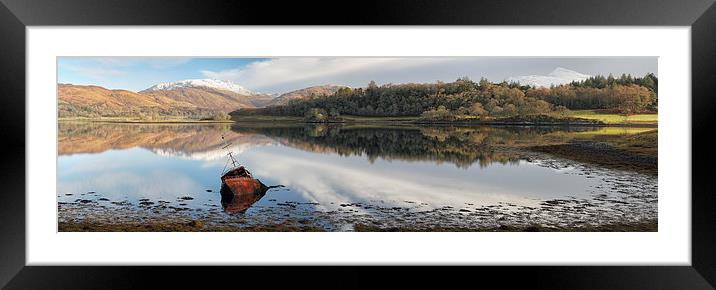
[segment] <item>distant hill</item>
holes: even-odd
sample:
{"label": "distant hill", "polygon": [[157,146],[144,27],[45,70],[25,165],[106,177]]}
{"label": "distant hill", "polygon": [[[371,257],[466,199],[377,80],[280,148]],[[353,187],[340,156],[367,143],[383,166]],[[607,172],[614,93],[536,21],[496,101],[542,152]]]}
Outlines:
{"label": "distant hill", "polygon": [[58,111],[59,117],[84,117],[88,118],[105,117],[137,117],[144,118],[156,116],[171,116],[197,118],[209,117],[221,111],[228,112],[241,108],[250,108],[263,107],[274,99],[272,95],[251,91],[228,81],[208,80],[187,80],[183,81],[158,84],[139,92],[103,88],[99,86],[89,85],[58,84]]}
{"label": "distant hill", "polygon": [[229,112],[241,108],[250,108],[266,106],[273,98],[271,95],[251,91],[229,81],[225,81],[209,79],[198,79],[196,80],[187,80],[175,82],[157,84],[138,93],[154,96],[165,96],[177,101],[190,103],[197,107],[220,111]]}
{"label": "distant hill", "polygon": [[59,117],[84,117],[88,118],[107,117],[128,117],[151,118],[162,116],[170,116],[196,118],[203,118],[212,116],[219,112],[231,112],[238,109],[261,108],[268,106],[277,106],[287,104],[290,100],[303,99],[309,99],[315,96],[330,95],[347,86],[332,85],[313,86],[283,94],[275,98],[270,94],[255,92],[231,82],[211,79],[198,79],[156,84],[139,92],[115,89],[109,89],[98,86],[88,85],[58,84],[58,111]]}
{"label": "distant hill", "polygon": [[228,112],[240,108],[252,108],[256,107],[250,97],[229,91],[216,89],[207,87],[187,87],[168,90],[139,91],[140,93],[149,96],[162,97],[166,97],[179,102],[189,103],[199,108],[204,108],[212,110]]}
{"label": "distant hill", "polygon": [[191,103],[174,99],[161,95],[147,95],[125,90],[112,90],[97,86],[86,85],[58,84],[58,111],[59,117],[83,117],[118,116],[148,116],[154,114],[162,115],[189,116],[201,114],[210,114],[209,110],[200,108]]}
{"label": "distant hill", "polygon": [[329,95],[333,94],[342,88],[347,88],[347,86],[337,85],[324,85],[320,86],[314,86],[301,89],[282,94],[265,105],[268,106],[286,105],[290,100],[310,98],[312,96]]}

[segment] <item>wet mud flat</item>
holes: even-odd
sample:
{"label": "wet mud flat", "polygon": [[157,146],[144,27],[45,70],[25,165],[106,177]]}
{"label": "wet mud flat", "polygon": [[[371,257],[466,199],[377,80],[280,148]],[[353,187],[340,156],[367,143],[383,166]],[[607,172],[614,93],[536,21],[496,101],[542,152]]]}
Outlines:
{"label": "wet mud flat", "polygon": [[638,154],[619,149],[603,142],[580,140],[574,140],[565,144],[538,146],[531,147],[530,150],[538,152],[548,153],[554,156],[563,157],[573,160],[597,165],[609,168],[628,171],[635,171],[655,176],[658,176],[658,161],[657,156],[653,155]]}
{"label": "wet mud flat", "polygon": [[[226,214],[218,204],[200,207],[193,204],[199,202],[189,197],[170,202],[145,199],[134,202],[124,200],[114,201],[102,197],[101,193],[89,193],[72,201],[58,203],[58,231],[79,231],[102,232],[140,231],[144,232],[165,231],[368,231],[647,231],[658,231],[657,212],[657,176],[636,170],[625,170],[578,161],[540,152],[523,150],[520,158],[538,165],[560,170],[560,174],[574,174],[589,178],[599,178],[603,181],[591,187],[588,194],[580,197],[569,196],[555,199],[536,200],[531,204],[514,204],[503,202],[488,204],[466,203],[461,206],[430,204],[419,201],[375,201],[322,204],[311,202],[279,201],[271,198],[271,194],[280,194],[280,190],[267,193],[268,204],[254,206],[243,214]],[[205,194],[219,194],[208,190]]]}

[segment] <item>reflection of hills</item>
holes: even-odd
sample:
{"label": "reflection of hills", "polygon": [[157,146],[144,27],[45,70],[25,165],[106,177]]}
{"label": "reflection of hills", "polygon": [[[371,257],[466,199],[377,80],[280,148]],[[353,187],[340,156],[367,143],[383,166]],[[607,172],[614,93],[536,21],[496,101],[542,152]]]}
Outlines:
{"label": "reflection of hills", "polygon": [[211,160],[224,158],[226,152],[222,147],[222,133],[232,145],[231,151],[239,153],[258,145],[278,143],[305,151],[337,154],[342,156],[365,155],[372,161],[376,159],[445,162],[464,168],[476,163],[485,166],[493,162],[506,163],[517,162],[519,157],[515,150],[502,150],[508,148],[563,143],[570,140],[575,135],[561,129],[533,128],[459,127],[426,127],[406,126],[396,127],[284,124],[277,123],[228,125],[224,124],[125,124],[111,123],[61,122],[59,126],[59,154],[97,153],[113,149],[125,149],[139,147],[150,150],[156,154],[189,159]]}
{"label": "reflection of hills", "polygon": [[301,127],[256,127],[234,126],[231,130],[241,133],[259,133],[273,138],[285,145],[307,151],[326,153],[335,153],[343,156],[358,155],[366,155],[371,160],[378,158],[389,160],[395,159],[404,160],[447,162],[455,164],[460,167],[467,167],[475,163],[485,166],[493,162],[506,163],[518,162],[519,156],[514,151],[496,150],[501,146],[528,146],[564,142],[570,137],[566,132],[537,128],[455,127],[433,127],[429,128],[415,127],[390,128],[370,127],[353,127],[317,125]]}
{"label": "reflection of hills", "polygon": [[126,149],[136,147],[146,148],[158,154],[194,159],[213,159],[225,157],[225,151],[221,149],[222,145],[221,137],[223,133],[229,143],[234,144],[232,150],[238,153],[256,145],[271,143],[271,139],[261,135],[241,133],[229,130],[229,125],[222,124],[119,124],[76,122],[69,123],[61,122],[58,128],[58,155],[81,153],[97,153],[114,149]]}

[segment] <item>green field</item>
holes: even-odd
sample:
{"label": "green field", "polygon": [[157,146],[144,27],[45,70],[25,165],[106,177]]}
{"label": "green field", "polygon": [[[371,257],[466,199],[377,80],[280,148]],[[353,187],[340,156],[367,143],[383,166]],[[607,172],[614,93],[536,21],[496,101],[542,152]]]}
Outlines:
{"label": "green field", "polygon": [[607,124],[629,124],[652,125],[656,125],[658,122],[658,114],[638,114],[627,116],[617,114],[607,113],[601,113],[594,110],[574,110],[572,116],[577,118],[594,119],[599,120]]}
{"label": "green field", "polygon": [[603,136],[626,135],[632,135],[656,130],[654,128],[644,127],[623,127],[603,127],[593,131],[574,132],[573,134],[578,137],[583,138],[589,138],[597,136]]}
{"label": "green field", "polygon": [[[126,123],[221,123],[244,122],[303,122],[304,118],[300,117],[288,116],[250,115],[252,116],[232,116],[232,120],[221,121],[207,120],[200,120],[177,117],[171,117],[155,120],[150,120],[138,118],[124,117],[105,117],[93,119],[77,117],[78,118],[59,118],[58,121],[80,121],[103,122]],[[593,110],[574,110],[571,115],[572,117],[598,120],[610,125],[657,125],[658,121],[658,114],[638,114],[627,116],[610,113],[603,113]],[[344,115],[340,117],[346,122],[355,123],[412,123],[420,118],[417,116],[379,117],[361,116]],[[479,118],[471,116],[468,119],[478,120]]]}
{"label": "green field", "polygon": [[[647,125],[652,126],[658,124],[658,114],[638,114],[627,116],[611,113],[604,113],[594,110],[573,110],[570,117],[598,120],[610,125]],[[341,117],[345,122],[358,123],[410,123],[419,119],[419,116],[404,116],[390,117],[382,116],[378,117],[364,116],[342,115]],[[276,121],[299,122],[303,122],[304,118],[292,116],[280,116],[254,115],[252,116],[233,116],[232,119],[238,122],[255,122]],[[480,119],[475,116],[469,116],[461,121],[476,121]]]}

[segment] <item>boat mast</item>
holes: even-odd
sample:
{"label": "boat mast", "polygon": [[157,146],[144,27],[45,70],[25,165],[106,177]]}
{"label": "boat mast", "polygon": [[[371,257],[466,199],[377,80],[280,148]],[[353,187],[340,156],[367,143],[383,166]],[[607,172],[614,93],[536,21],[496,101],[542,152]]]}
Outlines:
{"label": "boat mast", "polygon": [[229,150],[229,143],[227,143],[223,135],[221,137],[224,144],[224,145],[222,148],[226,149],[228,152],[227,156],[228,155],[232,163],[234,169],[235,168],[237,167],[237,162],[233,156],[232,154],[233,152]]}

